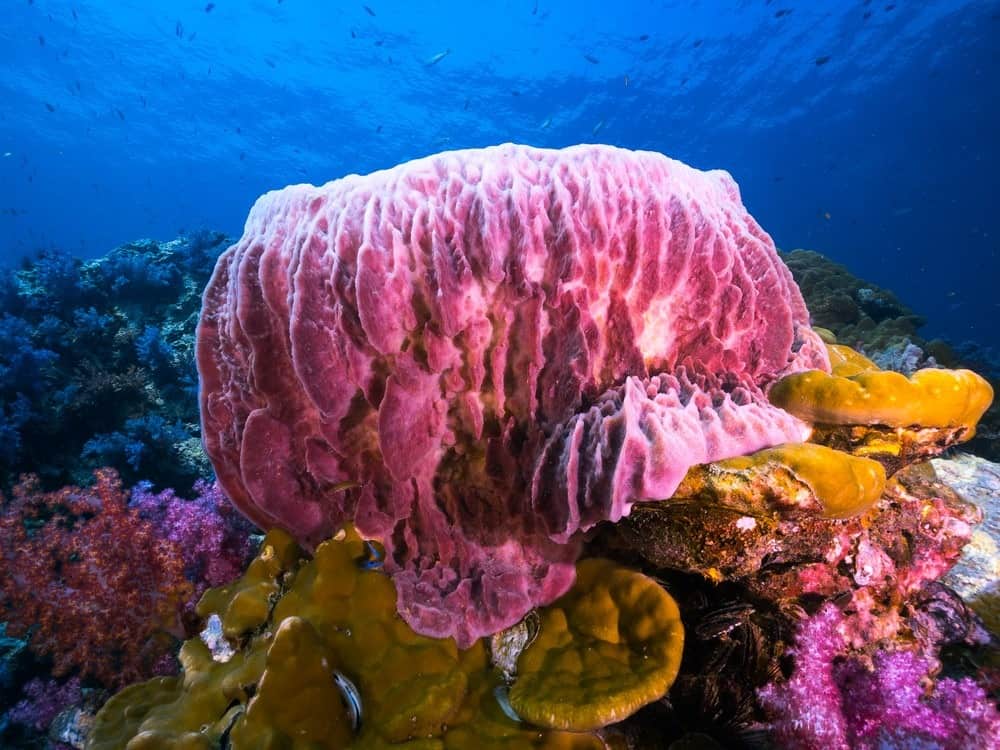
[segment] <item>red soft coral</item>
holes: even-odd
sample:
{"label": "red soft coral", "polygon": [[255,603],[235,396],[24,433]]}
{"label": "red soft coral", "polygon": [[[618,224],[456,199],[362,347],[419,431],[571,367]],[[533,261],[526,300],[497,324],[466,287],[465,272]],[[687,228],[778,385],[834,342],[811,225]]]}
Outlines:
{"label": "red soft coral", "polygon": [[27,474],[14,489],[11,500],[0,495],[0,551],[7,573],[0,578],[0,620],[7,620],[11,635],[29,634],[32,649],[53,659],[53,675],[60,676],[76,670],[113,687],[149,677],[173,644],[173,635],[180,635],[178,611],[194,590],[185,577],[182,552],[177,544],[161,537],[155,526],[128,507],[128,498],[114,469],[95,470],[96,483],[87,489],[71,486],[49,493],[40,492],[38,478]]}

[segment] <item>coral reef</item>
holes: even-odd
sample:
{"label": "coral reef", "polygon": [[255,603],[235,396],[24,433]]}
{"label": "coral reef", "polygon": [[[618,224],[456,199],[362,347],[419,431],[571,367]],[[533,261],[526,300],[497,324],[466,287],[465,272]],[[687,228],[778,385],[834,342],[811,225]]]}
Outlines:
{"label": "coral reef", "polygon": [[[578,530],[623,515],[637,498],[669,496],[689,466],[805,437],[806,426],[766,403],[762,389],[787,372],[827,367],[826,351],[808,327],[805,305],[769,239],[742,207],[736,185],[725,172],[699,172],[661,155],[590,145],[555,151],[508,145],[429,157],[365,177],[348,177],[322,187],[298,186],[262,196],[250,214],[243,238],[221,257],[205,295],[198,335],[203,437],[220,482],[237,506],[262,527],[280,525],[311,546],[348,519],[387,547],[386,568],[397,585],[401,615],[420,633],[457,637],[462,646],[517,621],[533,606],[551,601],[571,584]],[[329,489],[347,480],[359,485],[341,494]]]}
{"label": "coral reef", "polygon": [[[269,193],[253,207],[242,239],[219,257],[221,235],[129,244],[91,263],[45,253],[0,281],[0,484],[0,560],[0,700],[0,743],[6,747],[173,748],[578,748],[632,750],[699,748],[998,747],[1000,659],[995,632],[999,466],[944,452],[975,437],[990,442],[992,388],[945,345],[919,338],[920,320],[890,294],[803,250],[780,257],[724,172],[700,172],[656,154],[591,145],[555,151],[509,145],[432,156],[379,173]],[[65,486],[93,464],[102,464],[93,487]],[[251,520],[268,532],[256,558],[251,558]],[[205,455],[194,410],[199,378]],[[140,678],[102,705],[108,689]]]}
{"label": "coral reef", "polygon": [[211,479],[211,469],[200,445],[196,397],[197,379],[194,363],[194,331],[204,286],[225,236],[219,234],[204,233],[160,244],[146,240],[125,245],[97,260],[81,262],[59,253],[46,252],[17,270],[4,269],[0,286],[0,489],[8,490],[24,472],[38,475],[45,490],[87,481],[93,467],[113,466],[130,485],[142,479],[188,492],[197,478]]}
{"label": "coral reef", "polygon": [[843,266],[814,251],[797,249],[789,252],[781,252],[781,257],[790,270],[807,304],[812,324],[832,331],[839,342],[868,353],[881,351],[890,347],[909,342],[919,345],[923,340],[916,334],[926,321],[907,307],[891,292],[854,276]]}

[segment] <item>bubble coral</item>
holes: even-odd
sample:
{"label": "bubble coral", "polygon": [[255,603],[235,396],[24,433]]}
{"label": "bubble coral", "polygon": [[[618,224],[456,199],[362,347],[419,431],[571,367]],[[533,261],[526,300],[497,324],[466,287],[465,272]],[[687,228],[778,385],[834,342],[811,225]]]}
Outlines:
{"label": "bubble coral", "polygon": [[[763,392],[778,376],[828,366],[826,350],[808,326],[808,310],[769,237],[749,216],[728,173],[698,171],[658,154],[593,145],[551,151],[508,144],[486,149],[444,153],[366,176],[350,176],[323,186],[294,186],[262,196],[250,213],[242,239],[221,256],[204,297],[197,347],[204,443],[226,494],[260,527],[281,526],[311,548],[347,519],[386,547],[385,569],[393,576],[401,615],[420,633],[455,637],[462,647],[516,622],[533,607],[554,600],[571,586],[581,529],[624,516],[640,499],[669,497],[690,466],[806,438],[807,425],[768,403]],[[359,487],[343,494],[330,489],[347,480]]]}

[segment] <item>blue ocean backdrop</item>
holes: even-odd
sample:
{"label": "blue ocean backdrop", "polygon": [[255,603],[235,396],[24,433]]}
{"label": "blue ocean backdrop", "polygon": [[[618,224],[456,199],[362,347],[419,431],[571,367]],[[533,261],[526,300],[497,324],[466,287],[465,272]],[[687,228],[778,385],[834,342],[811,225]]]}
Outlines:
{"label": "blue ocean backdrop", "polygon": [[853,273],[892,290],[929,321],[922,334],[1000,348],[996,176],[1000,171],[1000,3],[989,0],[768,0],[629,2],[594,0],[505,0],[494,2],[330,2],[314,0],[3,0],[0,27],[0,254],[7,265],[47,247],[89,259],[137,237],[164,239],[206,228],[238,236],[249,206],[261,192],[300,182],[320,183],[351,173],[364,173],[435,152],[511,141],[554,148],[587,141],[660,151],[700,168],[725,168],[735,175],[748,208],[782,249],[810,248],[848,266]]}

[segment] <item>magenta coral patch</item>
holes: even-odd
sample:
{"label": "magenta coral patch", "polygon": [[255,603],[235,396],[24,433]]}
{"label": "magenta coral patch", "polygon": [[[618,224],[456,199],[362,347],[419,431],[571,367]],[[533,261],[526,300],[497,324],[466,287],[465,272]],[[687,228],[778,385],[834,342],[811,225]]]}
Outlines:
{"label": "magenta coral patch", "polygon": [[[802,297],[768,237],[747,213],[728,173],[698,171],[656,153],[592,146],[548,150],[510,145],[440,154],[366,176],[350,176],[319,187],[301,185],[266,194],[253,207],[242,239],[221,257],[205,295],[198,337],[203,435],[221,484],[236,505],[261,527],[284,526],[306,544],[315,544],[352,518],[362,533],[384,542],[403,617],[421,633],[454,637],[463,645],[518,621],[530,608],[553,600],[571,585],[581,529],[623,516],[637,500],[669,496],[689,466],[805,438],[806,426],[768,404],[762,391],[781,374],[829,365],[823,345],[810,329]],[[335,484],[360,481],[361,487],[337,493]]]}

